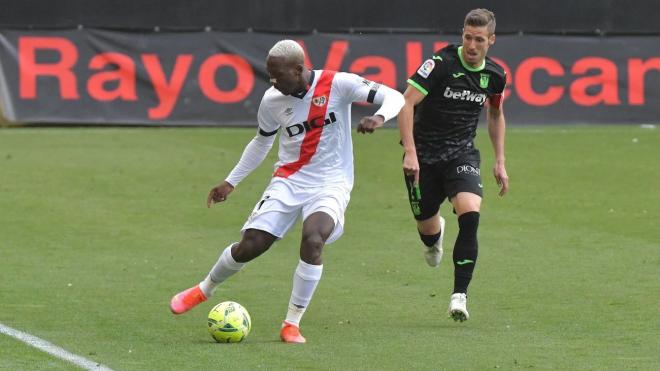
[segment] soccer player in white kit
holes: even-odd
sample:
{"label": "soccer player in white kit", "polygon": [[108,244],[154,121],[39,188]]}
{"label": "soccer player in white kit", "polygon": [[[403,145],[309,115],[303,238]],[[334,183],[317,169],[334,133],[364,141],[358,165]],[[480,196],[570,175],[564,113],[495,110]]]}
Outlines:
{"label": "soccer player in white kit", "polygon": [[182,314],[210,297],[218,285],[237,272],[248,262],[265,252],[277,240],[283,237],[300,216],[303,221],[300,258],[293,277],[293,287],[287,313],[280,332],[281,341],[292,343],[305,343],[305,338],[300,334],[299,323],[311,299],[322,274],[322,250],[325,244],[336,241],[343,233],[344,215],[353,185],[353,152],[351,136],[351,103],[356,102],[380,103],[380,108],[371,116],[362,118],[357,129],[360,133],[370,133],[398,114],[404,103],[404,97],[397,91],[353,74],[323,70],[310,70],[304,66],[304,52],[301,46],[293,40],[281,40],[270,49],[266,62],[272,86],[264,93],[258,112],[258,133],[246,147],[238,163],[223,182],[210,191],[207,202],[209,207],[214,203],[226,201],[228,196],[243,179],[261,164],[274,143],[275,135],[280,132],[278,159],[272,179],[242,229],[242,240],[226,247],[209,273],[201,283],[179,293],[172,298],[170,308],[173,313]]}

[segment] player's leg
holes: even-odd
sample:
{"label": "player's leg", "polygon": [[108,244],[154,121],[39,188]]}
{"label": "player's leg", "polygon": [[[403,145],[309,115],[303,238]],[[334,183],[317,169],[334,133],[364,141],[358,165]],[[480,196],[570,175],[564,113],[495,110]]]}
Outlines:
{"label": "player's leg", "polygon": [[454,272],[454,287],[450,302],[449,312],[452,318],[457,321],[466,321],[469,317],[467,306],[467,290],[472,278],[478,255],[478,242],[477,235],[482,197],[482,192],[479,165],[479,155],[476,151],[457,160],[452,166],[448,167],[446,175],[448,179],[447,187],[452,195],[451,201],[458,218],[459,229],[453,252]]}
{"label": "player's leg", "polygon": [[256,205],[242,229],[243,234],[240,242],[230,244],[222,253],[204,280],[199,284],[175,295],[170,302],[170,310],[176,314],[181,314],[186,312],[207,299],[212,295],[218,285],[243,268],[246,263],[264,253],[279,238],[283,237],[296,220],[299,210],[289,207],[290,190],[281,183],[272,182]]}
{"label": "player's leg", "polygon": [[277,239],[278,237],[268,232],[257,229],[248,229],[244,231],[242,238],[239,243],[234,243],[225,248],[220,257],[210,271],[205,280],[200,283],[200,288],[207,298],[213,295],[213,293],[218,285],[242,269],[245,264],[259,256],[268,250]]}
{"label": "player's leg", "polygon": [[455,269],[455,278],[454,293],[467,293],[467,289],[472,277],[478,254],[478,243],[477,232],[479,224],[481,197],[475,194],[467,192],[459,192],[452,200],[458,219],[459,230],[453,254]]}
{"label": "player's leg", "polygon": [[478,246],[477,231],[479,223],[481,197],[475,194],[466,192],[461,192],[451,199],[458,216],[458,220],[459,230],[453,254],[454,268],[454,287],[449,310],[450,314],[454,320],[461,321],[466,321],[469,317],[467,309],[467,290],[472,278],[478,254]]}
{"label": "player's leg", "polygon": [[313,265],[322,266],[322,251],[325,244],[335,227],[335,221],[331,216],[324,212],[315,212],[306,218],[303,224],[302,237],[301,241],[300,254],[301,261],[309,265]]}
{"label": "player's leg", "polygon": [[420,238],[424,245],[424,251],[423,249],[425,259],[428,265],[432,267],[436,267],[440,264],[443,254],[443,249],[442,245],[445,227],[445,219],[437,213],[432,217],[422,221],[417,221],[417,227]]}
{"label": "player's leg", "polygon": [[307,340],[299,332],[299,324],[311,300],[315,290],[321,278],[323,269],[322,258],[322,251],[326,241],[335,227],[334,219],[323,212],[316,212],[304,220],[300,250],[300,259],[294,273],[292,291],[286,317],[281,332],[281,337],[284,342],[303,343]]}
{"label": "player's leg", "polygon": [[273,243],[278,238],[267,232],[255,229],[249,229],[245,231],[240,242],[231,244],[223,250],[218,260],[211,269],[209,273],[203,281],[197,285],[181,292],[177,294],[171,299],[170,306],[171,311],[175,314],[183,314],[206,300],[212,296],[217,286],[236,273],[241,270],[246,263],[264,253]]}
{"label": "player's leg", "polygon": [[413,177],[404,174],[405,181],[412,213],[417,223],[417,229],[421,240],[424,246],[423,251],[425,259],[428,265],[434,267],[438,266],[441,260],[443,254],[442,243],[444,232],[445,220],[439,214],[440,205],[445,198],[443,189],[437,178],[435,166],[426,165],[420,164],[420,171],[419,184],[415,185]]}
{"label": "player's leg", "polygon": [[280,334],[283,341],[297,343],[305,342],[304,338],[300,333],[299,324],[311,300],[315,290],[321,278],[323,269],[322,252],[326,243],[331,243],[339,238],[343,232],[344,213],[350,197],[349,190],[341,187],[327,187],[313,192],[317,193],[303,208],[303,224],[300,251],[300,260],[293,276],[293,286],[286,317]]}

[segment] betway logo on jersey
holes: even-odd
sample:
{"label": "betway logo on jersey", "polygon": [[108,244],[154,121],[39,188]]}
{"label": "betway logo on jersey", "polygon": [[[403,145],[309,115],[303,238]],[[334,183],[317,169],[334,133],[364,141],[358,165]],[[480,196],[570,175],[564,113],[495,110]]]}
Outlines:
{"label": "betway logo on jersey", "polygon": [[447,86],[444,92],[444,97],[452,99],[466,101],[470,101],[478,103],[481,105],[483,105],[486,99],[486,94],[482,93],[476,93],[466,89],[464,90],[454,90],[450,88],[452,87]]}
{"label": "betway logo on jersey", "polygon": [[321,116],[301,123],[296,123],[285,128],[289,136],[292,137],[301,134],[314,128],[318,128],[324,126],[329,125],[336,122],[336,116],[334,112],[330,112],[325,120]]}

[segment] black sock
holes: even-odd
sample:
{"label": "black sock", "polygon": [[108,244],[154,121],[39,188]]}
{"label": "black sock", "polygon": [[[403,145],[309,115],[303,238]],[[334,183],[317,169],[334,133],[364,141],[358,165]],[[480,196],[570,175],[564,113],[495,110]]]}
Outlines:
{"label": "black sock", "polygon": [[425,235],[418,231],[420,238],[421,239],[425,246],[430,247],[434,245],[439,239],[441,235],[441,233],[440,232],[436,234],[432,235]]}
{"label": "black sock", "polygon": [[455,272],[454,293],[467,293],[467,289],[472,277],[476,262],[478,253],[477,231],[479,223],[480,212],[468,212],[458,217],[459,231],[454,248],[453,257]]}

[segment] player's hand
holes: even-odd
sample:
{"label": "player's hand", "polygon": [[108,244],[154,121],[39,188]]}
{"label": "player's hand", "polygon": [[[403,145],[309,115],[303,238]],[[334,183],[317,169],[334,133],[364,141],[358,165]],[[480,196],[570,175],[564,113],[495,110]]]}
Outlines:
{"label": "player's hand", "polygon": [[357,132],[365,134],[368,133],[372,133],[378,128],[383,126],[384,122],[384,117],[380,115],[375,115],[373,116],[363,117],[360,121],[357,128]]}
{"label": "player's hand", "polygon": [[414,176],[414,185],[419,185],[419,165],[416,153],[414,152],[405,152],[403,162],[403,169],[405,176]]}
{"label": "player's hand", "polygon": [[509,188],[509,179],[505,167],[503,163],[496,163],[493,169],[494,176],[497,183],[500,188],[499,196],[504,196],[507,192]]}
{"label": "player's hand", "polygon": [[211,189],[207,198],[207,207],[209,208],[215,203],[223,202],[227,199],[229,194],[234,190],[234,186],[227,182],[228,181],[223,181],[222,183],[215,187]]}

